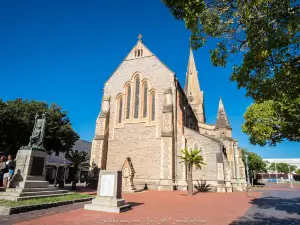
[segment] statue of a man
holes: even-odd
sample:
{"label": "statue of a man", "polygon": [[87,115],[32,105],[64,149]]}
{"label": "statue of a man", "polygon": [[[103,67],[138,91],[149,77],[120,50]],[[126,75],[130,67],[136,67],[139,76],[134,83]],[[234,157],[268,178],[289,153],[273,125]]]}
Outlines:
{"label": "statue of a man", "polygon": [[27,146],[38,148],[43,148],[43,142],[44,134],[45,130],[46,122],[45,114],[42,114],[42,118],[40,119],[38,119],[38,112],[35,117],[35,122],[32,134],[30,138],[29,145]]}

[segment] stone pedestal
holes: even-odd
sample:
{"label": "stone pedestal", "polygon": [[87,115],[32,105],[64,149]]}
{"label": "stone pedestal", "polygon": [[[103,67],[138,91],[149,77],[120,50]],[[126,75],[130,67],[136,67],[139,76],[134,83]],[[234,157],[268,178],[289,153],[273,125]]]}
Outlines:
{"label": "stone pedestal", "polygon": [[13,200],[21,200],[39,197],[43,197],[63,195],[68,192],[65,190],[60,190],[56,188],[49,188],[49,183],[45,179],[45,169],[46,157],[47,153],[39,149],[34,149],[29,147],[19,150],[17,155],[15,173],[12,179],[9,183],[9,188],[7,188],[5,192],[0,192],[0,199]]}
{"label": "stone pedestal", "polygon": [[108,212],[113,212],[118,213],[126,211],[132,208],[130,204],[125,204],[125,200],[122,199],[122,172],[120,171],[115,172],[111,171],[101,170],[99,176],[98,188],[97,192],[97,196],[96,198],[92,200],[92,204],[86,204],[83,209],[90,210],[94,210]]}

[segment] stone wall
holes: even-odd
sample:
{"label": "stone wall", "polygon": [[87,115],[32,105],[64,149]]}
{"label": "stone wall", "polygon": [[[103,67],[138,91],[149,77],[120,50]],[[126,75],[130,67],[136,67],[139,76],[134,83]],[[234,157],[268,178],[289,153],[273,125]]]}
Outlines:
{"label": "stone wall", "polygon": [[204,136],[199,133],[187,128],[184,128],[184,135],[186,139],[186,144],[187,148],[193,147],[194,143],[197,142],[199,147],[204,149],[202,153],[205,161],[207,165],[203,166],[201,170],[196,170],[196,168],[193,172],[193,180],[200,180],[215,181],[214,183],[218,180],[218,176],[217,159],[216,154],[222,153],[221,152],[221,148],[220,143],[208,137]]}
{"label": "stone wall", "polygon": [[120,170],[122,167],[126,159],[126,157],[130,157],[135,171],[135,179],[159,179],[160,172],[161,148],[161,139],[156,137],[156,126],[147,126],[143,123],[138,123],[136,124],[125,124],[124,128],[115,129],[115,136],[114,140],[109,140],[108,149],[107,166],[107,170]]}

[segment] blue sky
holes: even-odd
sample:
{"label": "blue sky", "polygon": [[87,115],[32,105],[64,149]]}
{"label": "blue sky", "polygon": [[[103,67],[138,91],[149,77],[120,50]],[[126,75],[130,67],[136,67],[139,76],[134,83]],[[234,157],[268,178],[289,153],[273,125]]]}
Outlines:
{"label": "blue sky", "polygon": [[[20,97],[25,99],[45,101],[50,104],[55,102],[68,112],[74,128],[80,135],[82,139],[91,141],[94,135],[95,121],[100,109],[102,94],[103,84],[124,58],[135,44],[139,33],[143,34],[143,41],[148,48],[170,68],[174,71],[183,86],[186,72],[189,49],[189,33],[186,29],[183,22],[175,20],[161,1],[143,1],[139,0],[121,1],[107,1],[91,0],[87,1],[29,0],[21,0],[7,1],[2,0],[0,5],[0,98],[8,100]],[[206,116],[208,123],[215,123],[219,98],[221,95],[228,116],[233,129],[233,136],[239,140],[239,145],[257,153],[266,158],[299,157],[299,144],[286,142],[274,148],[253,146],[249,143],[247,135],[242,133],[241,126],[245,110],[251,103],[251,99],[245,99],[245,90],[238,90],[236,84],[229,81],[231,66],[224,68],[216,68],[212,66],[209,56],[209,49],[215,46],[213,42],[194,52],[201,88],[204,92]]]}

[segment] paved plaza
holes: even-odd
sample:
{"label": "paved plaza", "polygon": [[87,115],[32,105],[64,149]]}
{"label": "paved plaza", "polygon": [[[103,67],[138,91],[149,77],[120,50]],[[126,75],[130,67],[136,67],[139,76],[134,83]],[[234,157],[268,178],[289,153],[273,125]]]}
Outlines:
{"label": "paved plaza", "polygon": [[50,225],[58,224],[63,225],[72,224],[76,225],[97,224],[147,224],[151,225],[160,224],[194,224],[217,225],[250,225],[254,224],[275,225],[279,224],[300,225],[300,186],[296,186],[293,190],[287,185],[279,185],[273,184],[263,188],[257,189],[247,196],[245,192],[227,193],[199,193],[194,196],[187,196],[185,192],[149,191],[132,194],[124,194],[123,196],[126,201],[131,203],[133,207],[131,211],[118,214],[93,211],[87,211],[83,209],[85,203],[81,203],[25,213],[16,215],[4,216],[0,219],[0,224],[37,225],[37,224]]}

